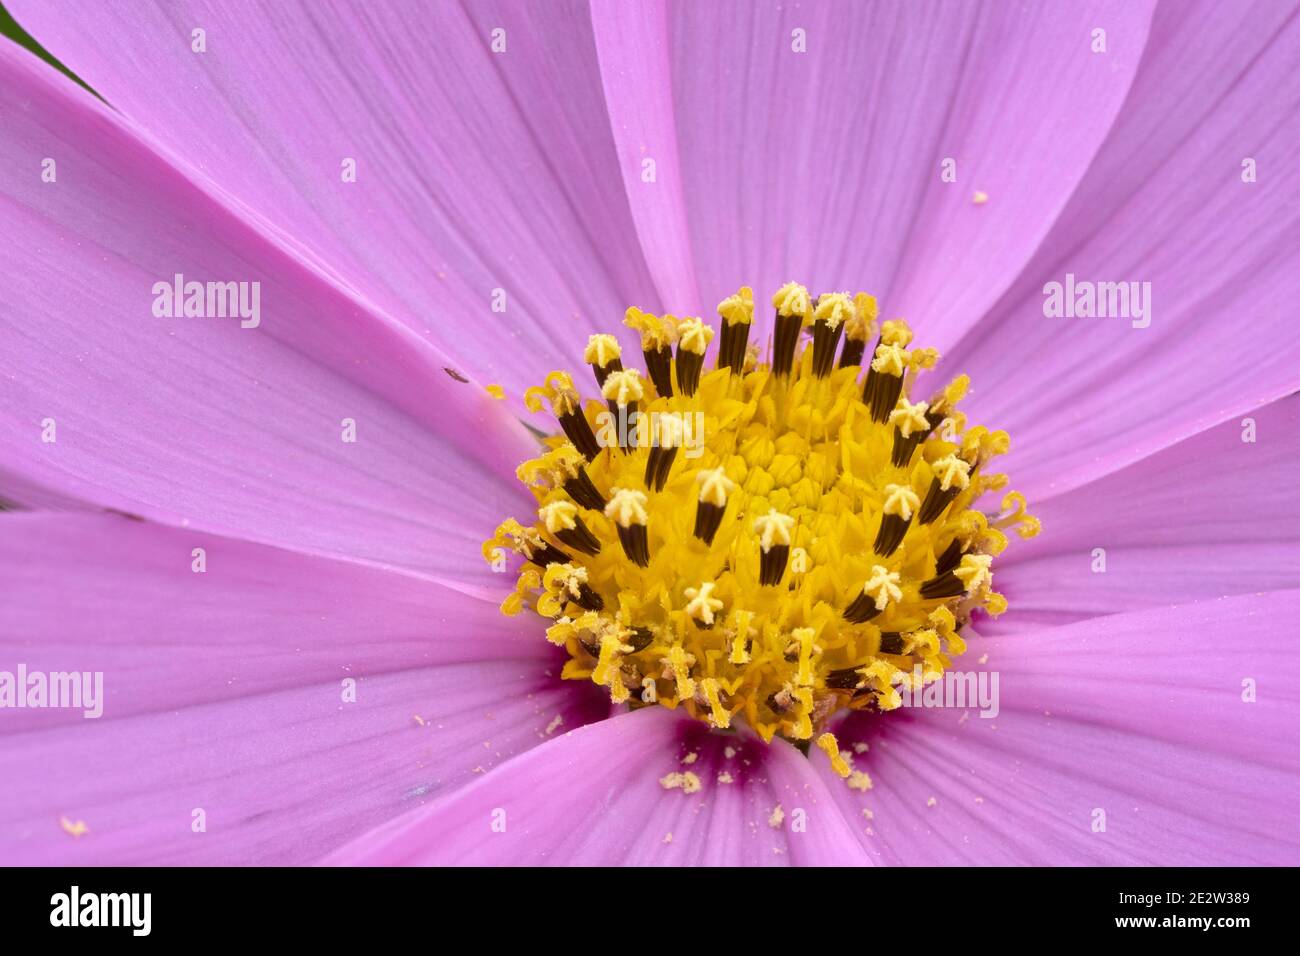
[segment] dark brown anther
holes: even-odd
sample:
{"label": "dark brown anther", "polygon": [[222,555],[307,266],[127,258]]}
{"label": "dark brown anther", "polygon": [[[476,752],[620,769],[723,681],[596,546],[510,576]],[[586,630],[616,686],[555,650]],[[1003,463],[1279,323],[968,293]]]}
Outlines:
{"label": "dark brown anther", "polygon": [[576,503],[585,508],[598,511],[603,511],[607,503],[587,474],[584,468],[579,468],[575,474],[564,481],[562,487]]}
{"label": "dark brown anther", "polygon": [[625,554],[632,562],[642,567],[647,567],[649,562],[648,534],[646,525],[640,524],[633,524],[629,526],[616,525]]}
{"label": "dark brown anther", "polygon": [[694,530],[694,536],[707,545],[711,545],[718,530],[725,510],[725,506],[719,506],[702,501],[698,501]]}
{"label": "dark brown anther", "polygon": [[940,516],[960,491],[955,485],[946,490],[941,487],[941,483],[938,478],[934,478],[918,512],[918,521],[922,526],[931,523]]}
{"label": "dark brown anther", "polygon": [[925,417],[928,427],[922,431],[913,431],[910,436],[904,437],[898,427],[895,428],[893,445],[891,455],[891,462],[896,467],[906,467],[910,462],[917,447],[927,439],[946,416],[945,412],[931,410],[926,412]]}
{"label": "dark brown anther", "polygon": [[650,449],[647,461],[644,478],[647,487],[657,492],[663,489],[678,451],[678,447],[664,447],[656,443]]}
{"label": "dark brown anther", "polygon": [[578,451],[589,461],[593,461],[600,452],[600,446],[590,425],[578,407],[573,410],[558,416],[558,420],[566,436]]}
{"label": "dark brown anther", "polygon": [[897,515],[883,514],[875,541],[874,548],[875,553],[883,557],[891,556],[901,543],[910,524],[910,518],[904,519]]}
{"label": "dark brown anther", "polygon": [[672,384],[672,348],[666,344],[656,349],[647,349],[643,351],[647,373],[660,397],[670,397],[674,394]]}
{"label": "dark brown anther", "polygon": [[788,377],[791,373],[794,354],[803,320],[798,314],[789,316],[781,315],[778,310],[775,321],[775,331],[772,364],[773,372],[776,377]]}
{"label": "dark brown anther", "polygon": [[876,607],[875,599],[864,591],[857,596],[843,612],[844,619],[850,623],[855,624],[864,623],[879,615],[881,611]]}
{"label": "dark brown anther", "polygon": [[688,397],[693,396],[697,390],[705,355],[683,348],[679,345],[677,352],[676,369],[676,379],[678,388],[681,394]]}
{"label": "dark brown anther", "polygon": [[610,374],[614,372],[624,370],[620,359],[616,358],[604,365],[600,365],[593,363],[592,366],[598,387],[603,387],[605,381]]}
{"label": "dark brown anther", "polygon": [[765,586],[774,586],[780,584],[787,565],[790,549],[789,545],[774,544],[770,549],[761,552],[760,565],[760,583]]}
{"label": "dark brown anther", "polygon": [[865,352],[865,340],[846,338],[840,357],[838,367],[843,368],[853,366],[860,366]]}
{"label": "dark brown anther", "polygon": [[953,598],[964,594],[966,589],[964,584],[953,571],[947,571],[932,578],[924,583],[920,589],[920,597],[925,600]]}
{"label": "dark brown anther", "polygon": [[554,533],[556,538],[578,551],[591,555],[597,555],[600,550],[600,541],[585,524],[579,515],[573,514],[575,524],[573,528],[560,529]]}
{"label": "dark brown anther", "polygon": [[724,320],[721,333],[719,351],[718,368],[730,368],[733,374],[742,374],[750,328],[750,322],[739,322],[731,323]]}
{"label": "dark brown anther", "polygon": [[813,326],[813,353],[812,370],[816,377],[823,378],[830,374],[834,365],[835,353],[844,325],[843,321],[838,323],[832,328],[826,320],[817,320]]}
{"label": "dark brown anther", "polygon": [[583,609],[591,611],[599,611],[604,609],[604,601],[586,582],[578,584],[578,596],[574,597],[570,594],[569,599]]}
{"label": "dark brown anther", "polygon": [[882,632],[880,650],[881,653],[896,655],[902,654],[905,645],[900,633],[896,632]]}
{"label": "dark brown anther", "polygon": [[527,555],[528,560],[542,567],[547,567],[552,564],[559,564],[568,563],[572,560],[570,556],[561,550],[547,543],[543,543],[541,547],[534,548],[531,553]]}
{"label": "dark brown anther", "polygon": [[863,679],[856,668],[845,668],[830,672],[826,677],[825,684],[828,688],[843,690],[851,690],[856,689]]}
{"label": "dark brown anther", "polygon": [[607,403],[616,433],[619,447],[626,454],[636,443],[636,429],[632,426],[636,419],[638,405],[635,401],[622,405],[610,398]]}
{"label": "dark brown anther", "polygon": [[937,559],[935,572],[936,576],[955,570],[959,566],[964,553],[960,541],[954,538]]}
{"label": "dark brown anther", "polygon": [[632,629],[631,634],[627,636],[625,643],[633,649],[629,652],[625,652],[625,654],[633,654],[638,653],[648,647],[653,640],[654,636],[652,629],[644,627],[637,627]]}
{"label": "dark brown anther", "polygon": [[903,377],[889,374],[878,373],[872,368],[872,372],[877,380],[876,386],[871,396],[871,416],[874,421],[882,424],[888,421],[890,412],[896,407],[903,385]]}

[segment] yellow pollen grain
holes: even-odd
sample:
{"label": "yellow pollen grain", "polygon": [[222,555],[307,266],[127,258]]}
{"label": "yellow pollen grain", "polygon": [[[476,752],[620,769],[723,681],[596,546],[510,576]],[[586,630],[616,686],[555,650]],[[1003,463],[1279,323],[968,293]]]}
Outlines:
{"label": "yellow pollen grain", "polygon": [[878,373],[895,376],[902,376],[907,369],[910,359],[910,353],[904,348],[895,344],[883,343],[877,347],[871,365],[872,369]]}
{"label": "yellow pollen grain", "polygon": [[901,319],[886,320],[881,326],[880,337],[883,343],[902,348],[908,346],[913,338],[913,333],[907,322]]}
{"label": "yellow pollen grain", "polygon": [[499,384],[493,383],[485,386],[485,390],[490,397],[496,400],[504,400],[506,396],[505,389]]}
{"label": "yellow pollen grain", "polygon": [[671,324],[656,316],[631,306],[625,313],[624,324],[640,333],[643,350],[652,351],[671,346],[673,339],[673,330]]}
{"label": "yellow pollen grain", "polygon": [[684,593],[687,600],[686,613],[708,627],[714,623],[716,612],[722,609],[724,602],[711,596],[716,586],[714,582],[704,582],[697,588],[687,588]]}
{"label": "yellow pollen grain", "polygon": [[880,565],[875,565],[872,569],[871,576],[864,585],[863,593],[873,598],[877,609],[883,611],[890,603],[899,601],[902,596],[902,591],[899,585],[900,577],[899,572],[892,572]]}
{"label": "yellow pollen grain", "polygon": [[848,776],[847,785],[852,789],[864,792],[871,789],[873,785],[871,777],[864,771],[855,770]]}
{"label": "yellow pollen grain", "polygon": [[590,336],[584,352],[584,361],[588,363],[603,367],[621,358],[621,347],[615,337],[609,334],[596,334]]}
{"label": "yellow pollen grain", "polygon": [[698,318],[687,318],[681,322],[678,328],[678,340],[680,348],[700,355],[704,354],[714,335],[713,329]]}
{"label": "yellow pollen grain", "polygon": [[817,746],[827,754],[830,759],[832,769],[842,778],[848,778],[852,772],[851,768],[839,748],[835,735],[828,732],[820,735],[816,740]]}
{"label": "yellow pollen grain", "polygon": [[896,516],[905,520],[910,520],[913,514],[920,506],[920,498],[909,486],[889,484],[885,486],[885,499],[883,505],[883,513],[892,516]]}
{"label": "yellow pollen grain", "polygon": [[788,546],[791,542],[791,533],[795,524],[795,520],[792,516],[780,513],[774,509],[756,518],[753,526],[755,533],[760,536],[760,546],[764,552],[770,551],[774,546]]}
{"label": "yellow pollen grain", "polygon": [[785,819],[785,813],[781,804],[777,804],[772,810],[767,822],[769,827],[773,829],[780,829]]}
{"label": "yellow pollen grain", "polygon": [[992,576],[990,569],[992,559],[992,555],[976,554],[968,554],[963,556],[960,565],[953,573],[962,581],[968,593],[975,591],[982,586],[991,582]]}
{"label": "yellow pollen grain", "polygon": [[972,203],[975,205],[982,205],[988,202],[989,198],[989,193],[979,190],[975,190],[972,196]]}
{"label": "yellow pollen grain", "polygon": [[573,503],[565,500],[556,500],[539,509],[539,516],[549,532],[554,534],[564,530],[570,530],[576,527],[577,509]]}
{"label": "yellow pollen grain", "polygon": [[827,293],[821,295],[814,310],[813,315],[815,321],[825,322],[829,328],[834,329],[854,316],[856,308],[847,293]]}
{"label": "yellow pollen grain", "polygon": [[955,455],[948,455],[936,461],[933,466],[936,477],[940,480],[940,487],[945,491],[955,487],[959,490],[965,490],[969,485],[969,478],[970,464],[963,459]]}
{"label": "yellow pollen grain", "polygon": [[753,289],[748,286],[742,286],[737,294],[728,297],[720,302],[717,308],[719,315],[730,325],[752,323],[754,312]]}
{"label": "yellow pollen grain", "polygon": [[626,528],[635,525],[644,525],[648,523],[647,496],[644,492],[635,489],[613,488],[611,494],[611,498],[605,509],[605,515],[622,527]]}
{"label": "yellow pollen grain", "polygon": [[926,415],[928,408],[927,403],[923,402],[912,404],[903,398],[897,408],[889,416],[888,423],[897,428],[905,438],[909,437],[914,433],[926,431],[930,427]]}
{"label": "yellow pollen grain", "polygon": [[627,405],[641,400],[644,396],[644,387],[642,383],[640,373],[633,369],[612,372],[605,380],[602,390],[603,397],[620,405]]}
{"label": "yellow pollen grain", "polygon": [[78,839],[89,832],[89,828],[83,819],[74,821],[65,816],[60,818],[60,826],[64,832]]}
{"label": "yellow pollen grain", "polygon": [[705,678],[699,682],[700,690],[709,708],[709,716],[713,725],[720,729],[729,729],[731,725],[731,715],[722,702],[718,681],[714,678]]}
{"label": "yellow pollen grain", "polygon": [[697,474],[696,480],[700,487],[699,494],[699,501],[719,507],[725,507],[728,495],[738,487],[735,482],[728,478],[724,468],[720,467],[714,469],[702,470]]}
{"label": "yellow pollen grain", "polygon": [[807,318],[812,309],[810,297],[806,287],[793,281],[783,286],[774,295],[772,301],[774,306],[780,315],[789,317],[796,316],[803,318]]}
{"label": "yellow pollen grain", "polygon": [[691,794],[701,791],[701,782],[698,776],[693,772],[672,772],[659,779],[660,786],[667,790],[680,789],[686,794]]}

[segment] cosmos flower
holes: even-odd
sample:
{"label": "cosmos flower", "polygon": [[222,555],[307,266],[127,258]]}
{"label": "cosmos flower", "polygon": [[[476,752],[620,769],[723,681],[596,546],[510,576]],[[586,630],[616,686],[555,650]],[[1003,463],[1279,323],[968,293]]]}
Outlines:
{"label": "cosmos flower", "polygon": [[[6,0],[12,15],[86,86],[9,42],[0,43],[0,261],[7,286],[0,327],[0,538],[0,675],[102,673],[102,716],[49,706],[0,709],[0,859],[7,863],[1296,863],[1299,563],[1297,286],[1300,22],[1291,3],[933,4],[132,3]],[[901,706],[917,669],[932,688],[961,673],[999,691],[988,707]],[[598,412],[689,411],[655,446],[597,436]]]}

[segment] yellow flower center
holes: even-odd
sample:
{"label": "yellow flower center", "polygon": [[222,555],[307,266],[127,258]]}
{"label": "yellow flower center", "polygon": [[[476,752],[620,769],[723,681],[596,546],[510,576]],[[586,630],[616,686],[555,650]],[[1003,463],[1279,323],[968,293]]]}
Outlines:
{"label": "yellow flower center", "polygon": [[[876,300],[865,293],[812,295],[792,282],[774,294],[775,327],[769,364],[749,342],[755,304],[749,287],[720,303],[721,329],[716,365],[703,370],[714,329],[697,318],[674,319],[629,308],[625,323],[640,332],[646,375],[625,367],[615,338],[593,335],[585,352],[600,398],[584,402],[570,374],[556,371],[524,397],[534,413],[548,403],[561,428],[517,473],[539,501],[536,516],[503,522],[483,552],[497,567],[507,548],[522,556],[515,589],[501,606],[508,615],[530,609],[550,621],[545,636],[570,654],[562,677],[602,684],[617,704],[677,706],[716,728],[744,721],[763,737],[810,741],[841,708],[898,708],[898,687],[937,679],[966,648],[960,632],[976,608],[997,616],[1007,601],[992,589],[992,559],[1006,547],[1009,528],[1028,538],[1040,530],[1019,492],[1007,493],[992,516],[974,507],[987,493],[1004,489],[1008,479],[987,466],[1010,446],[1007,433],[969,424],[957,407],[969,383],[960,375],[926,401],[913,401],[909,391],[918,372],[935,366],[937,351],[911,347],[912,331],[901,319],[877,325]],[[850,769],[831,734],[816,739],[842,774]]]}

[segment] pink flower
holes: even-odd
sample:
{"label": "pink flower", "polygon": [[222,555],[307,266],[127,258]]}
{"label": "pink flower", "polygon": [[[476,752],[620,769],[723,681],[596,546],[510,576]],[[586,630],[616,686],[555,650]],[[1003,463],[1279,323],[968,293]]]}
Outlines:
{"label": "pink flower", "polygon": [[[0,497],[23,509],[0,520],[0,671],[104,673],[101,719],[70,709],[0,708],[0,860],[6,863],[1300,863],[1295,819],[1300,535],[1300,349],[1294,327],[1300,231],[1300,27],[1291,4],[895,5],[705,3],[482,4],[133,4],[5,0],[14,17],[102,100],[9,41],[0,42],[0,272]],[[822,751],[723,733],[658,706],[627,712],[590,684],[558,679],[564,661],[535,615],[501,616],[505,585],[479,561],[479,545],[505,515],[536,510],[513,470],[537,448],[518,398],[554,368],[577,369],[588,334],[615,331],[627,305],[695,316],[744,283],[766,295],[794,276],[816,290],[867,287],[975,385],[964,411],[1014,437],[1006,466],[1048,531],[1009,550],[996,567],[1008,614],[978,621],[970,653],[1001,678],[997,718],[925,707],[844,719],[834,729],[871,788],[845,786]],[[257,320],[160,315],[154,288],[174,280],[259,283]],[[1044,287],[1069,281],[1151,283],[1143,317],[1052,316]]]}

